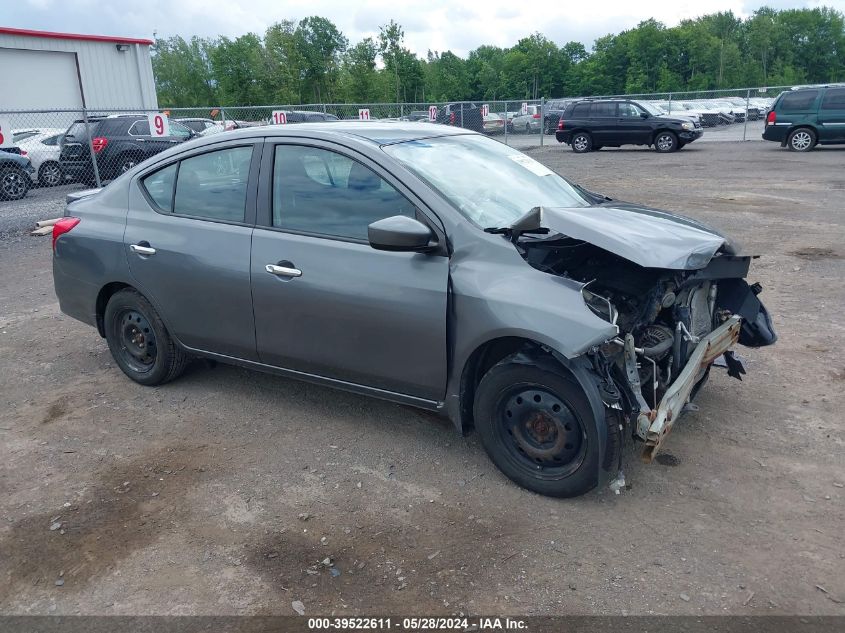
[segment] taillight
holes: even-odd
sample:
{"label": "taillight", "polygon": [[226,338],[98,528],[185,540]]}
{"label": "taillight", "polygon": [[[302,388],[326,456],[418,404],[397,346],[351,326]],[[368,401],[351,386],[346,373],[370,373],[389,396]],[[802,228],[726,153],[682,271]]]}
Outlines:
{"label": "taillight", "polygon": [[94,137],[92,140],[92,144],[94,152],[97,153],[101,152],[108,144],[108,139],[104,137]]}
{"label": "taillight", "polygon": [[75,226],[79,224],[80,219],[75,217],[63,217],[53,225],[52,238],[52,248],[55,253],[56,243],[57,239],[62,235],[72,230]]}
{"label": "taillight", "polygon": [[768,113],[767,118],[767,123],[768,125],[772,125],[775,123],[776,119],[776,114],[774,110],[773,110]]}
{"label": "taillight", "polygon": [[540,118],[540,114],[538,113],[534,113],[532,117],[534,119],[538,119]]}
{"label": "taillight", "polygon": [[563,119],[559,119],[558,125],[557,128],[559,130],[564,130],[564,121]]}
{"label": "taillight", "polygon": [[454,112],[453,112],[451,113],[450,114],[450,125],[454,125],[456,120],[456,116]]}
{"label": "taillight", "polygon": [[27,152],[24,150],[20,150],[20,155],[23,156],[27,156]]}

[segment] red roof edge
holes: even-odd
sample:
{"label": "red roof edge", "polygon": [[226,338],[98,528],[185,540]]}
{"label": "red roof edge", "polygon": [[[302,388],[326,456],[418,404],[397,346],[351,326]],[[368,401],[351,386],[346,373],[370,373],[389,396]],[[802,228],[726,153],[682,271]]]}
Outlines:
{"label": "red roof edge", "polygon": [[0,34],[36,37],[56,39],[104,42],[130,44],[153,45],[153,40],[146,39],[79,34],[54,32],[4,27],[0,27]]}

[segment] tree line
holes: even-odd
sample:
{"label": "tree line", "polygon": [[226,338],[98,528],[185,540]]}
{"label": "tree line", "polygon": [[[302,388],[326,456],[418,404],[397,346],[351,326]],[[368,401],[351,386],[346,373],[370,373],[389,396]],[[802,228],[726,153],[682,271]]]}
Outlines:
{"label": "tree line", "polygon": [[634,28],[598,38],[589,52],[582,43],[571,41],[560,46],[538,32],[523,38],[510,48],[482,45],[463,58],[449,51],[430,51],[423,59],[405,47],[403,28],[392,20],[380,27],[378,37],[368,37],[352,45],[335,24],[325,17],[315,16],[272,24],[262,36],[251,32],[236,38],[156,38],[152,58],[159,102],[164,106],[251,105],[317,103],[418,102],[547,98],[564,96],[706,90],[722,88],[845,81],[845,15],[831,8],[777,10],[763,6],[745,20],[729,12],[713,13],[669,27],[654,19],[645,20]]}

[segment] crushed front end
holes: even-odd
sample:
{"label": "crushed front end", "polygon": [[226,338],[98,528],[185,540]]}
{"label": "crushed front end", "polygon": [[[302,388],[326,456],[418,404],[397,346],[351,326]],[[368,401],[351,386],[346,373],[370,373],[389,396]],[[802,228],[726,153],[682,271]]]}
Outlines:
{"label": "crushed front end", "polygon": [[745,372],[743,362],[731,349],[737,343],[751,347],[771,345],[777,338],[768,313],[758,298],[761,287],[745,282],[752,257],[735,255],[726,243],[714,255],[690,252],[690,265],[683,269],[645,267],[588,242],[559,234],[553,234],[546,237],[522,239],[519,244],[520,253],[534,268],[583,282],[582,295],[586,304],[595,314],[617,326],[619,335],[587,352],[609,395],[606,405],[621,410],[633,437],[644,442],[643,459],[651,462],[683,411],[706,381],[713,364],[724,366],[730,375],[739,379]]}

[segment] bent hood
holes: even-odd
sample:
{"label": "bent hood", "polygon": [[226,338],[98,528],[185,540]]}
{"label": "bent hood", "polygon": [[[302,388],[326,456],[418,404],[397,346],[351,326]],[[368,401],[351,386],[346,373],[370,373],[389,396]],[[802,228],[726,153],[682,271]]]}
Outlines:
{"label": "bent hood", "polygon": [[583,240],[644,267],[683,270],[694,270],[704,268],[719,248],[726,244],[726,238],[713,229],[692,219],[666,212],[628,204],[614,202],[581,208],[543,208],[541,226],[574,239]]}

